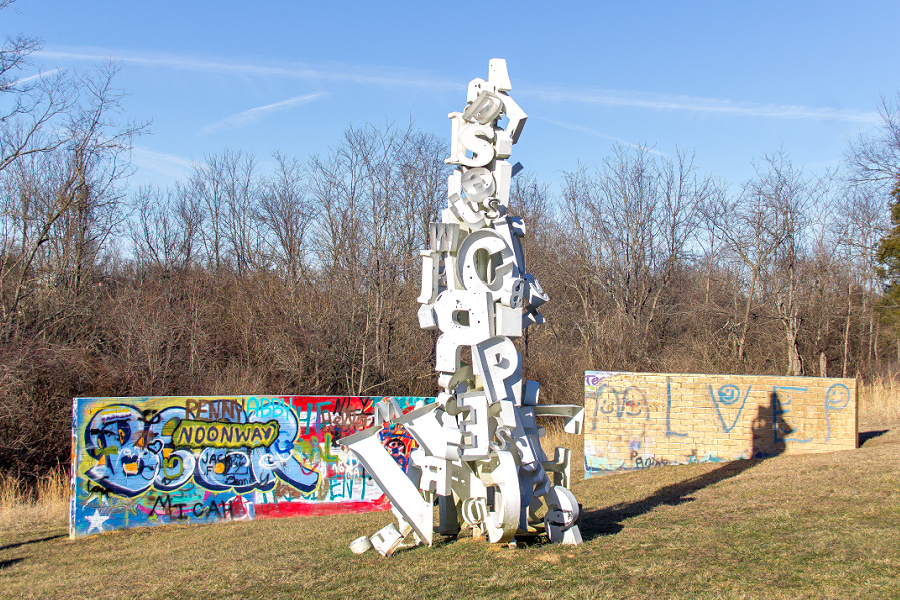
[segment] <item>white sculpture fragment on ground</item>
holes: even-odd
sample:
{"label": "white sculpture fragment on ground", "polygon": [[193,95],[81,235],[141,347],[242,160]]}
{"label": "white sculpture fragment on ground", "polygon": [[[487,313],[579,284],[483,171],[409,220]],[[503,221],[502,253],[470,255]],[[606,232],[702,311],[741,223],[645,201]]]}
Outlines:
{"label": "white sculpture fragment on ground", "polygon": [[[580,544],[579,505],[569,489],[569,451],[557,447],[553,461],[546,457],[539,442],[544,430],[536,425],[536,416],[559,416],[566,419],[565,431],[581,434],[583,407],[538,404],[539,383],[522,380],[522,360],[513,343],[529,325],[544,323],[538,308],[549,299],[533,276],[526,272],[521,240],[526,231],[522,218],[507,216],[512,165],[507,161],[524,125],[527,116],[508,94],[511,88],[504,59],[490,60],[489,80],[475,79],[469,83],[466,110],[452,113],[452,143],[449,164],[458,165],[448,181],[448,207],[443,210],[441,222],[430,225],[430,248],[421,252],[423,268],[419,315],[421,328],[441,331],[436,346],[436,368],[442,390],[434,404],[418,407],[404,416],[393,406],[376,407],[376,426],[339,441],[354,452],[391,501],[399,525],[390,524],[372,536],[356,539],[350,547],[357,554],[373,547],[386,557],[403,545],[432,544],[434,530],[444,535],[457,535],[462,521],[473,528],[474,535],[495,543],[510,542],[518,534],[546,532],[551,542]],[[406,474],[378,441],[383,422],[402,424],[418,443]],[[470,348],[472,365],[463,362],[462,349]],[[434,526],[433,505],[439,506],[438,526]],[[504,116],[506,127],[497,126]]]}

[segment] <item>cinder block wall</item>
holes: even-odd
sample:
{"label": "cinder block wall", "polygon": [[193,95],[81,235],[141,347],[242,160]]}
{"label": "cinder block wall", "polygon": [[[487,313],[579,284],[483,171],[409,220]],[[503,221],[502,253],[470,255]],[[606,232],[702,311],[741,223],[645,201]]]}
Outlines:
{"label": "cinder block wall", "polygon": [[[120,529],[165,524],[187,524],[295,516],[352,513],[390,509],[389,500],[353,454],[339,443],[340,439],[378,424],[374,407],[384,397],[314,396],[218,396],[204,397],[80,398],[73,399],[72,466],[70,513],[70,537]],[[402,426],[382,427],[381,442],[405,471],[416,442]],[[420,402],[431,403],[433,398],[389,397],[401,410],[410,411]]]}
{"label": "cinder block wall", "polygon": [[746,458],[852,449],[857,448],[857,385],[855,379],[725,375],[633,373],[622,372],[587,372],[585,378],[585,477],[655,466],[696,462],[715,462]]}

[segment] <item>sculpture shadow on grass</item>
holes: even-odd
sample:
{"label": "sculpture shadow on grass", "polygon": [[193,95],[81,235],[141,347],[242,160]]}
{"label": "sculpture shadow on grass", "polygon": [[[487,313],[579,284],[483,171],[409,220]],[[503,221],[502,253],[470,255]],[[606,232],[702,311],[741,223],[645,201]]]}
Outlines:
{"label": "sculpture shadow on grass", "polygon": [[67,537],[67,534],[58,534],[45,537],[32,539],[20,542],[8,544],[0,547],[0,551],[8,550],[20,547],[25,545],[53,540],[55,539]]}
{"label": "sculpture shadow on grass", "polygon": [[872,430],[858,433],[858,446],[862,447],[865,443],[874,438],[880,437],[889,431],[887,428],[882,430]]}
{"label": "sculpture shadow on grass", "polygon": [[663,505],[675,506],[693,501],[692,494],[707,487],[737,476],[766,459],[783,453],[794,429],[782,416],[785,412],[777,395],[773,391],[769,406],[760,406],[757,415],[752,424],[752,441],[751,458],[726,462],[706,473],[658,489],[648,497],[639,500],[617,504],[609,507],[582,511],[580,528],[582,536],[585,541],[604,535],[613,535],[624,529],[624,521],[647,513]]}
{"label": "sculpture shadow on grass", "polygon": [[582,537],[586,541],[602,535],[611,535],[620,532],[624,527],[623,522],[627,520],[647,513],[663,505],[675,506],[695,500],[691,495],[702,489],[738,475],[765,459],[744,459],[725,463],[713,470],[702,475],[690,478],[680,482],[659,488],[651,495],[643,499],[614,505],[607,508],[583,511],[580,526]]}
{"label": "sculpture shadow on grass", "polygon": [[12,566],[25,560],[24,558],[15,558],[7,560],[0,561],[0,570],[2,570]]}

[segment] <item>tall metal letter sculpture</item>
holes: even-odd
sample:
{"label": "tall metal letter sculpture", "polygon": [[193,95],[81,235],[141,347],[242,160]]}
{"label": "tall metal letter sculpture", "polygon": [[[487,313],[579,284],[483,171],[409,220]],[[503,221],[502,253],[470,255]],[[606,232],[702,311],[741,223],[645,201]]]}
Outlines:
{"label": "tall metal letter sculpture", "polygon": [[[567,433],[580,433],[583,421],[582,406],[538,405],[539,383],[522,380],[522,359],[512,342],[530,325],[544,322],[538,308],[549,299],[533,276],[526,272],[521,240],[526,231],[522,218],[507,216],[512,165],[507,161],[524,125],[527,116],[507,93],[511,88],[504,59],[491,59],[488,80],[475,79],[469,83],[466,110],[449,114],[452,126],[451,156],[445,162],[458,166],[448,181],[448,207],[443,210],[441,222],[430,225],[430,249],[421,252],[423,268],[419,315],[421,328],[440,331],[436,346],[436,365],[442,390],[435,404],[419,407],[404,415],[394,406],[384,405],[376,412],[385,422],[403,424],[420,446],[411,456],[411,466],[405,474],[378,441],[380,425],[340,440],[354,452],[392,502],[400,527],[390,524],[369,538],[359,538],[350,547],[357,553],[373,547],[386,556],[403,544],[432,543],[432,531],[450,535],[460,532],[460,519],[473,528],[474,535],[496,543],[511,541],[515,535],[545,531],[551,542],[580,544],[579,505],[568,489],[569,451],[557,447],[553,461],[546,458],[538,439],[544,434],[534,418],[544,415],[565,417]],[[461,351],[468,346],[473,364],[464,363]],[[439,505],[439,524],[434,528],[433,505]],[[505,115],[507,122],[503,129],[498,124]]]}

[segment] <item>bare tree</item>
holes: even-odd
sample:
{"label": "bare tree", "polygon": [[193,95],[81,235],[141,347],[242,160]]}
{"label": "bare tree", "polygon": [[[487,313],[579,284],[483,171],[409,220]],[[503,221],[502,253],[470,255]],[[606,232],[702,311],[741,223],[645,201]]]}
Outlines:
{"label": "bare tree", "polygon": [[68,308],[77,302],[85,277],[103,245],[121,221],[122,181],[130,171],[128,159],[133,137],[143,131],[143,125],[121,124],[120,92],[111,86],[117,70],[109,65],[90,76],[79,78],[78,101],[55,127],[66,130],[66,143],[38,152],[25,152],[0,171],[0,178],[6,191],[2,199],[3,238],[0,242],[0,319],[3,325],[3,335],[8,336],[29,321],[28,326],[40,328],[60,312],[23,320],[22,301],[36,292],[39,287],[53,286],[62,292],[69,291]]}
{"label": "bare tree", "polygon": [[[11,37],[7,36],[0,48],[0,129],[0,172],[24,156],[53,151],[68,141],[66,130],[52,127],[57,118],[67,113],[77,104],[77,82],[66,72],[26,74],[26,69],[34,68],[30,57],[42,47],[38,39],[22,36]],[[0,11],[7,9],[14,0],[0,0]]]}
{"label": "bare tree", "polygon": [[769,197],[774,209],[778,211],[776,220],[782,222],[783,238],[781,244],[776,247],[774,257],[774,302],[777,316],[781,323],[785,337],[787,356],[787,374],[796,376],[803,375],[804,369],[799,342],[801,325],[803,320],[800,310],[798,271],[799,264],[805,252],[808,212],[811,201],[810,186],[800,171],[795,169],[787,157],[781,152],[766,158],[768,171],[755,192]]}
{"label": "bare tree", "polygon": [[580,263],[573,271],[589,286],[579,293],[586,311],[592,287],[597,286],[614,306],[620,324],[628,330],[642,352],[646,352],[651,330],[657,319],[661,300],[678,265],[687,258],[688,243],[695,235],[700,217],[700,207],[711,193],[712,181],[698,176],[691,157],[680,151],[675,159],[655,158],[647,148],[630,149],[616,145],[611,155],[593,177],[584,169],[564,175],[564,217],[571,225],[571,242]]}
{"label": "bare tree", "polygon": [[[715,212],[721,217],[716,225],[729,250],[738,260],[745,272],[743,311],[738,327],[736,350],[736,358],[743,363],[746,357],[746,344],[753,308],[762,280],[775,257],[776,251],[795,228],[793,220],[794,210],[784,196],[793,197],[793,183],[789,183],[781,173],[783,157],[777,155],[765,159],[766,167],[756,166],[756,176],[745,183],[741,192],[737,197],[720,197],[720,205]],[[789,321],[794,318],[794,306],[792,298],[787,298],[787,305],[782,304],[782,312]]]}
{"label": "bare tree", "polygon": [[[446,203],[446,193],[447,177],[451,169],[443,160],[449,152],[447,145],[443,140],[432,134],[414,130],[410,135],[407,142],[399,147],[397,153],[400,213],[393,223],[397,230],[399,255],[406,257],[417,257],[418,250],[425,248],[430,244],[428,229],[430,224],[439,220],[439,213]],[[414,268],[416,278],[418,275],[418,260]],[[408,271],[407,276],[414,275]]]}
{"label": "bare tree", "polygon": [[811,337],[811,358],[818,362],[818,375],[825,378],[830,373],[829,362],[837,358],[837,347],[832,347],[835,343],[840,330],[840,310],[844,300],[842,288],[844,266],[841,260],[842,229],[847,217],[841,208],[846,196],[847,190],[833,171],[829,171],[812,182],[812,195],[808,213],[808,236],[806,257],[798,263],[798,280],[804,291],[802,301]]}
{"label": "bare tree", "polygon": [[849,166],[849,179],[855,183],[873,183],[884,192],[888,192],[896,186],[900,175],[900,93],[893,99],[882,97],[879,112],[881,124],[875,133],[860,133],[855,141],[850,145],[845,158]]}
{"label": "bare tree", "polygon": [[294,297],[301,280],[307,278],[308,256],[309,250],[307,240],[307,234],[319,211],[306,189],[307,185],[303,165],[276,152],[277,170],[265,183],[260,199],[259,214],[263,227],[264,235],[274,264]]}
{"label": "bare tree", "polygon": [[[858,358],[857,371],[864,365],[870,371],[878,353],[878,338],[879,325],[874,306],[881,291],[881,281],[877,274],[877,251],[880,240],[888,231],[888,211],[880,184],[852,182],[848,187],[840,212],[844,217],[841,229],[841,241],[846,257],[846,310],[842,346],[842,373],[846,376],[850,373],[851,347],[855,344],[852,325],[855,317],[860,339],[858,345],[863,352]],[[854,310],[854,300],[858,306]]]}
{"label": "bare tree", "polygon": [[242,152],[225,149],[221,154],[208,154],[204,164],[196,165],[187,186],[192,212],[201,211],[203,225],[200,229],[200,238],[206,260],[220,273],[233,268],[238,276],[246,274],[257,260],[264,256],[258,244],[260,239],[256,232],[258,208],[260,197],[260,182],[256,175],[256,161],[253,156]]}
{"label": "bare tree", "polygon": [[182,184],[178,183],[173,190],[162,191],[154,186],[146,186],[138,189],[132,201],[135,217],[129,221],[128,226],[137,261],[143,267],[153,266],[162,271],[172,270],[182,271],[196,262],[196,248],[202,216],[198,204],[191,202],[190,193]]}
{"label": "bare tree", "polygon": [[382,130],[373,126],[351,127],[345,131],[343,142],[326,157],[312,156],[308,167],[311,193],[320,209],[315,226],[315,254],[318,260],[322,318],[335,321],[334,332],[345,331],[346,335],[338,342],[346,370],[347,388],[362,393],[408,376],[408,369],[389,368],[393,356],[403,353],[409,322],[408,305],[418,284],[418,262],[414,252],[426,246],[427,226],[444,202],[447,167],[443,162],[442,145],[430,136],[388,124]]}

